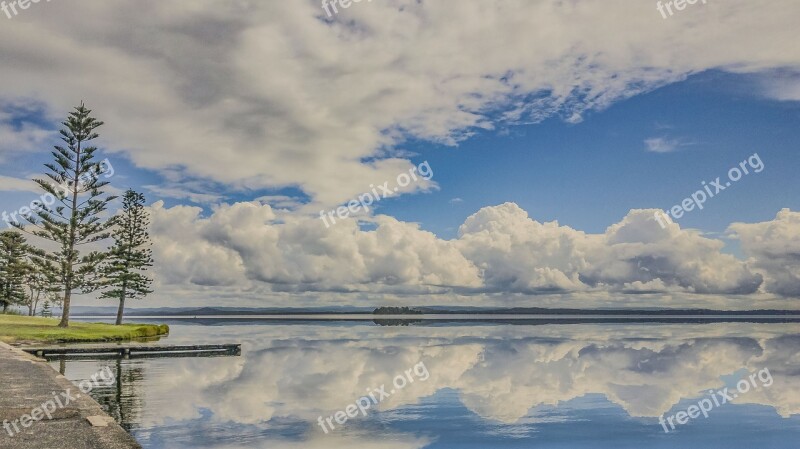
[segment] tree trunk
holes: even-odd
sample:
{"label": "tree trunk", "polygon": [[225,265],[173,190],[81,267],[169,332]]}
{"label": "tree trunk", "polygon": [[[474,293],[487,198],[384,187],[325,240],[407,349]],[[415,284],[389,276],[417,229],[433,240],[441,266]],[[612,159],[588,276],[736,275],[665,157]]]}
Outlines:
{"label": "tree trunk", "polygon": [[116,325],[121,325],[122,323],[124,311],[124,306],[126,297],[127,289],[127,279],[123,279],[121,290],[119,306],[117,316]]}
{"label": "tree trunk", "polygon": [[120,298],[119,307],[118,309],[116,321],[116,325],[120,325],[122,324],[124,309],[125,298],[125,294],[123,293]]}
{"label": "tree trunk", "polygon": [[41,290],[39,290],[36,295],[35,301],[32,300],[32,304],[31,315],[29,316],[35,316],[41,296]]}
{"label": "tree trunk", "polygon": [[77,222],[78,192],[79,188],[79,170],[82,152],[81,151],[81,141],[79,140],[77,144],[76,161],[74,173],[74,179],[72,183],[72,199],[71,218],[69,227],[68,248],[67,255],[66,278],[63,307],[62,308],[62,318],[59,327],[66,328],[69,326],[69,321],[71,292],[73,284],[75,253],[74,255],[75,246]]}
{"label": "tree trunk", "polygon": [[3,305],[3,313],[5,314],[7,312],[8,304],[9,303],[4,302]]}
{"label": "tree trunk", "polygon": [[62,317],[60,322],[58,326],[62,328],[67,328],[69,325],[69,314],[71,294],[71,288],[68,287],[65,291],[64,299],[62,309]]}

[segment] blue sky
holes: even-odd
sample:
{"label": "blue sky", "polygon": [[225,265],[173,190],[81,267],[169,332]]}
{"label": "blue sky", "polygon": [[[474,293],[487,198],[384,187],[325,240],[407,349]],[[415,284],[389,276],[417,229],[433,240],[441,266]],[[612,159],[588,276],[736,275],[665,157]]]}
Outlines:
{"label": "blue sky", "polygon": [[[100,130],[102,155],[113,164],[112,193],[131,187],[145,193],[149,202],[156,260],[154,305],[371,305],[376,301],[404,304],[411,300],[440,305],[525,305],[769,307],[799,307],[800,287],[796,255],[800,250],[800,206],[796,197],[800,108],[800,50],[793,47],[796,3],[786,0],[764,7],[745,1],[702,4],[665,19],[647,2],[558,2],[517,0],[465,3],[456,8],[444,2],[361,3],[329,18],[316,1],[221,4],[208,1],[188,11],[150,0],[143,7],[86,0],[76,7],[53,2],[12,18],[0,31],[0,151],[0,209],[12,213],[38,196],[29,179],[43,169],[59,123],[70,109],[83,100],[105,124]],[[673,207],[703,187],[756,153],[764,165],[674,222],[660,228],[656,213]],[[344,213],[333,226],[319,219],[319,211],[331,211],[426,161],[434,174],[363,211]]]}
{"label": "blue sky", "polygon": [[[747,175],[731,189],[708,201],[704,210],[693,210],[680,219],[681,226],[699,229],[706,232],[722,232],[734,221],[754,222],[771,219],[782,207],[799,208],[797,169],[800,165],[800,106],[795,102],[781,102],[753,94],[754,77],[709,71],[646,94],[622,101],[606,110],[588,114],[582,123],[572,124],[555,117],[538,124],[508,127],[496,132],[485,132],[455,148],[422,144],[413,145],[409,149],[420,154],[415,159],[428,160],[435,172],[434,178],[442,189],[432,194],[385,203],[380,211],[407,221],[417,221],[441,237],[450,238],[467,216],[482,207],[513,200],[539,221],[553,221],[589,232],[600,233],[633,208],[670,208],[700,188],[702,181],[712,181],[754,153],[759,153],[765,166],[764,172]],[[680,142],[675,151],[667,153],[648,152],[644,140],[659,137]],[[452,198],[460,198],[464,202],[450,203]]]}
{"label": "blue sky", "polygon": [[[378,204],[377,212],[415,223],[445,239],[453,239],[464,220],[478,209],[508,202],[515,202],[538,221],[552,221],[591,233],[600,233],[634,208],[669,208],[702,187],[700,182],[713,180],[756,152],[764,163],[765,171],[748,175],[735,185],[679,220],[681,226],[721,234],[731,222],[768,221],[782,208],[800,209],[796,168],[800,166],[800,125],[800,104],[766,98],[756,93],[758,77],[708,71],[648,93],[618,102],[606,110],[591,112],[579,123],[569,123],[556,116],[535,124],[505,126],[481,132],[455,146],[412,140],[401,145],[416,165],[427,160],[435,173],[436,190],[390,198]],[[113,162],[120,187],[131,187],[145,192],[151,201],[164,200],[166,205],[193,204],[212,212],[208,202],[160,195],[148,188],[166,182],[156,171],[138,168],[123,156],[106,154]],[[197,181],[199,193],[219,196],[221,202],[251,201],[265,195],[285,195],[305,202],[309,198],[296,188],[245,190],[229,188],[219,183]],[[48,156],[45,152],[32,152],[0,166],[0,174],[39,173]],[[15,114],[14,127],[29,121],[51,129],[58,127],[39,110]],[[649,151],[645,141],[654,137],[674,142],[675,150],[664,153]],[[26,192],[4,195],[5,210],[36,195]]]}

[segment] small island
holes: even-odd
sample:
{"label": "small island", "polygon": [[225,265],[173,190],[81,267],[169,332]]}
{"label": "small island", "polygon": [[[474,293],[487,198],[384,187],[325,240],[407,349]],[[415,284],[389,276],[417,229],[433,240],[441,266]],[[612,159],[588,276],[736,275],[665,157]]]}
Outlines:
{"label": "small island", "polygon": [[408,307],[387,307],[385,306],[383,307],[376,308],[373,312],[374,315],[421,315],[424,313],[420,310]]}

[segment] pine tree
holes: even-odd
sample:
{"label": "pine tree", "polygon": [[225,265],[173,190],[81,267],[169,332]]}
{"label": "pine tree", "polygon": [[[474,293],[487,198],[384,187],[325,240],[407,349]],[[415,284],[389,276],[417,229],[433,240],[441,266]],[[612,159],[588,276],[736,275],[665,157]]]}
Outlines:
{"label": "pine tree", "polygon": [[45,300],[45,301],[42,308],[41,315],[43,317],[51,317],[52,313],[49,300]]}
{"label": "pine tree", "polygon": [[[61,249],[47,255],[57,268],[57,281],[63,296],[63,313],[59,327],[68,327],[72,293],[87,293],[97,288],[93,282],[98,267],[105,254],[94,252],[81,256],[76,247],[108,238],[111,234],[107,231],[113,224],[113,220],[102,220],[101,215],[115,196],[102,198],[102,189],[108,182],[97,179],[102,172],[101,165],[93,161],[97,148],[88,143],[100,136],[94,131],[103,123],[90,116],[91,111],[81,103],[65,120],[60,134],[65,146],[55,146],[52,152],[54,163],[45,164],[49,171],[46,175],[53,183],[40,179],[33,179],[45,193],[43,198],[51,198],[56,207],[51,207],[46,200],[34,211],[35,215],[25,217],[33,226],[32,234],[57,243]],[[21,229],[29,230],[27,226],[16,225]]]}
{"label": "pine tree", "polygon": [[148,288],[153,281],[145,275],[144,271],[153,264],[151,245],[148,233],[149,219],[147,212],[144,208],[145,196],[130,189],[124,193],[122,210],[112,234],[115,242],[109,251],[109,256],[101,271],[105,279],[103,285],[111,289],[102,293],[101,298],[107,298],[118,299],[119,303],[116,325],[122,324],[125,304],[126,299],[143,298],[153,291]]}
{"label": "pine tree", "polygon": [[26,258],[29,248],[24,237],[21,233],[14,231],[5,231],[0,234],[0,302],[3,307],[3,313],[7,312],[8,306],[22,304],[26,301],[25,286],[25,277],[28,271],[28,267]]}

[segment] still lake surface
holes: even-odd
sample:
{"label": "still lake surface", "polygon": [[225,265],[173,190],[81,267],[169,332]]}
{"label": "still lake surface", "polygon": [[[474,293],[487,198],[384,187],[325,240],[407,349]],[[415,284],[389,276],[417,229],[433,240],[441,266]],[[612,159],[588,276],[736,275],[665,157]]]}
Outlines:
{"label": "still lake surface", "polygon": [[[241,357],[53,361],[71,381],[81,381],[108,366],[117,375],[114,384],[93,389],[91,395],[147,449],[221,448],[379,448],[384,449],[441,448],[798,448],[800,437],[800,323],[597,323],[567,324],[550,321],[510,323],[475,322],[457,323],[417,322],[405,326],[395,322],[345,321],[207,319],[201,320],[167,320],[172,334],[157,344],[243,343]],[[738,380],[760,372],[749,391],[724,404],[665,433],[659,419],[685,410],[726,387],[736,393]],[[365,411],[339,425],[335,414],[367,396],[383,385],[388,396]],[[334,429],[323,432],[318,417],[331,418]],[[407,384],[399,388],[397,376],[404,376]]]}

